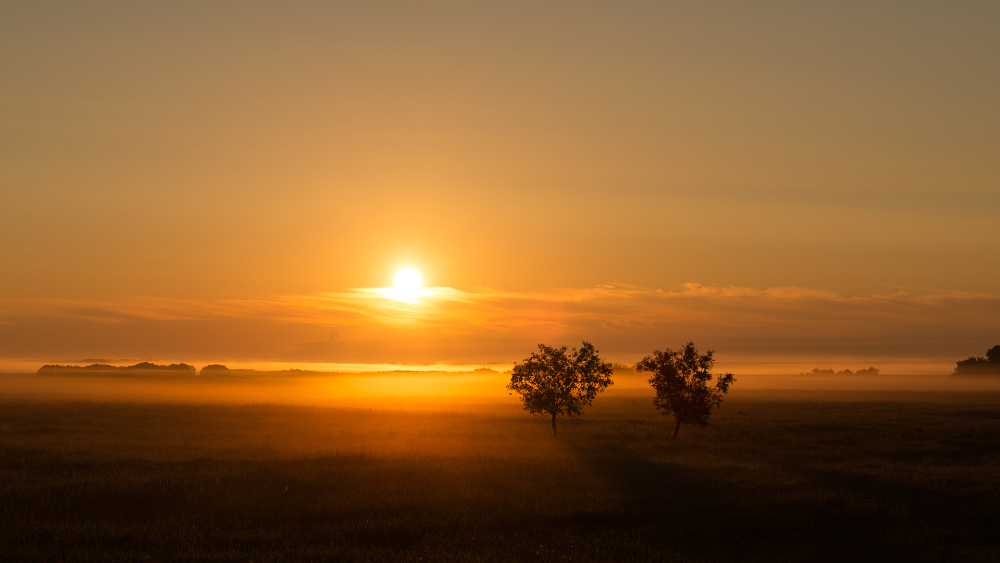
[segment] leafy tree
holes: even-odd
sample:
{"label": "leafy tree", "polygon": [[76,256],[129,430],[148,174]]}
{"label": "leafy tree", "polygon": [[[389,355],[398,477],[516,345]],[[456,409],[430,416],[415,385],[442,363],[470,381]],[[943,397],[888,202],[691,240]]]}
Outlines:
{"label": "leafy tree", "polygon": [[676,422],[673,436],[675,440],[682,423],[707,426],[711,411],[722,403],[724,396],[735,381],[734,375],[729,373],[719,375],[714,385],[708,385],[714,379],[710,371],[714,364],[713,351],[709,350],[706,354],[700,356],[693,342],[688,342],[680,351],[673,351],[668,348],[664,351],[655,350],[652,356],[647,356],[636,365],[637,372],[648,372],[652,374],[649,381],[657,393],[653,404],[666,415],[674,414]]}
{"label": "leafy tree", "polygon": [[557,348],[539,344],[539,351],[513,368],[508,390],[519,394],[525,410],[533,414],[550,414],[553,435],[557,436],[556,421],[557,415],[572,416],[582,415],[584,406],[589,406],[599,393],[612,384],[613,365],[602,361],[593,345],[585,340],[579,351],[574,348],[569,354],[566,347]]}

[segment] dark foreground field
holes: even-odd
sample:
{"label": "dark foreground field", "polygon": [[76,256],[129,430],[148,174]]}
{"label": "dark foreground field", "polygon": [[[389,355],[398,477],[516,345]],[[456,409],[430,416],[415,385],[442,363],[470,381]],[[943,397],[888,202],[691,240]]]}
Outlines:
{"label": "dark foreground field", "polygon": [[755,392],[730,398],[707,430],[684,427],[676,443],[669,440],[669,421],[652,413],[648,398],[604,397],[582,421],[562,424],[558,441],[550,436],[546,419],[534,419],[510,406],[464,407],[464,412],[418,412],[296,407],[6,401],[0,404],[0,552],[6,561],[739,561],[999,561],[1000,551],[1000,394],[769,393]]}

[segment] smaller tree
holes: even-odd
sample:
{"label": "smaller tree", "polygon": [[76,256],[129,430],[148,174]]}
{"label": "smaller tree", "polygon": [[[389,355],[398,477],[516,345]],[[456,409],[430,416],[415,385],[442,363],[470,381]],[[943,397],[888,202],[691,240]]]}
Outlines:
{"label": "smaller tree", "polygon": [[653,403],[665,415],[674,415],[676,421],[673,437],[675,440],[681,424],[686,423],[707,426],[711,411],[722,403],[724,396],[735,381],[734,375],[730,373],[719,375],[714,384],[710,386],[714,376],[710,372],[714,364],[713,351],[709,350],[706,354],[700,356],[693,342],[688,342],[680,351],[673,351],[668,348],[664,351],[655,350],[652,356],[647,356],[636,365],[637,372],[648,372],[652,374],[649,381],[657,393]]}
{"label": "smaller tree", "polygon": [[593,345],[585,340],[580,350],[574,348],[569,354],[566,347],[557,348],[539,344],[539,351],[513,368],[508,390],[519,394],[525,409],[533,414],[550,414],[553,435],[557,436],[556,419],[558,415],[571,416],[581,416],[584,406],[589,406],[598,394],[612,384],[613,365],[602,361]]}

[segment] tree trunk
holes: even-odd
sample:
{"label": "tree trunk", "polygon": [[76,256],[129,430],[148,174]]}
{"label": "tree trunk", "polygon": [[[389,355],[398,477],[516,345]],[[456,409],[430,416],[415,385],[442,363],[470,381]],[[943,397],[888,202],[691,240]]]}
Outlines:
{"label": "tree trunk", "polygon": [[552,412],[551,424],[554,438],[555,437],[557,437],[556,420],[556,414]]}
{"label": "tree trunk", "polygon": [[675,429],[673,434],[673,438],[675,441],[681,424],[681,422],[678,417],[676,420]]}

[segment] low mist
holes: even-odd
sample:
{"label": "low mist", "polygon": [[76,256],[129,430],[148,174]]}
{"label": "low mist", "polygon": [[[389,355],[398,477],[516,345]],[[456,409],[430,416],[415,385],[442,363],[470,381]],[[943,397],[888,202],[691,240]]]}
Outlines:
{"label": "low mist", "polygon": [[[460,372],[381,372],[277,377],[273,376],[216,378],[210,377],[149,377],[78,375],[0,374],[0,397],[7,399],[40,399],[112,401],[223,403],[270,403],[327,406],[376,406],[443,409],[471,403],[480,404],[518,405],[519,401],[506,390],[510,375],[492,370]],[[731,395],[769,391],[955,391],[1000,390],[1000,378],[963,379],[941,375],[819,375],[808,373],[795,375],[739,374]],[[604,396],[654,396],[645,375],[620,370],[613,377],[614,384],[598,399],[598,404]]]}

